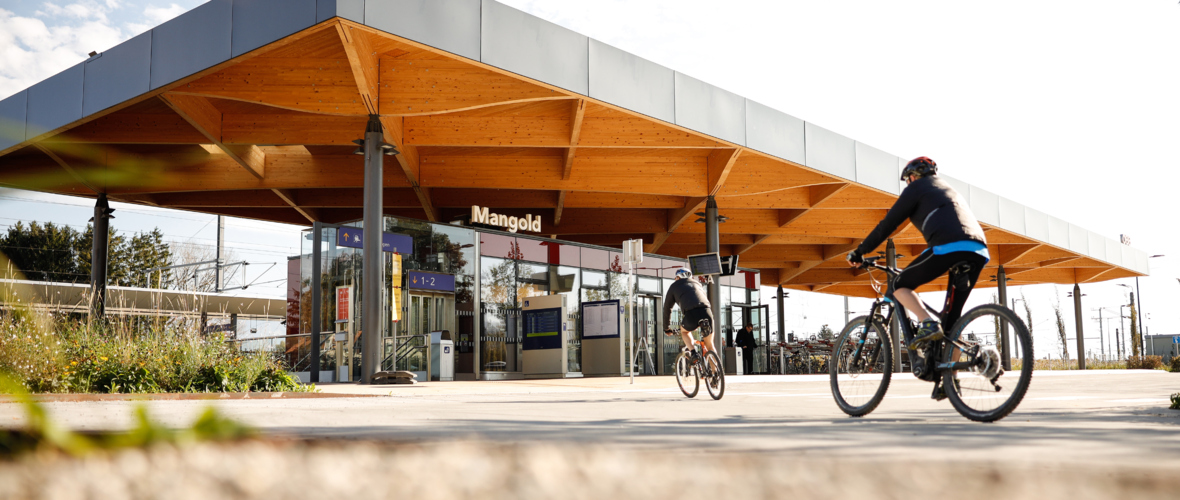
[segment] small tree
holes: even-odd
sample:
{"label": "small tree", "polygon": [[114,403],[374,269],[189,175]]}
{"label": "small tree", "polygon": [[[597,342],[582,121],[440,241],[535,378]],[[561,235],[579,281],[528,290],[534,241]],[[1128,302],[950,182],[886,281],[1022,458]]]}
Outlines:
{"label": "small tree", "polygon": [[829,326],[828,324],[823,324],[817,336],[818,339],[823,340],[832,340],[834,336],[834,332]]}

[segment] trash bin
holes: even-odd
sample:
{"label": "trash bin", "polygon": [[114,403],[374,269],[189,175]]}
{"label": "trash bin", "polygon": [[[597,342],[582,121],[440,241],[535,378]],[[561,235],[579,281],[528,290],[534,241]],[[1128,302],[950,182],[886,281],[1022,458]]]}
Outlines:
{"label": "trash bin", "polygon": [[430,380],[447,381],[454,381],[454,344],[449,331],[443,330],[444,331],[431,332],[431,345],[430,354],[431,358],[430,369]]}
{"label": "trash bin", "polygon": [[725,366],[725,373],[728,375],[743,375],[744,363],[743,365],[742,349],[731,347],[725,347],[725,358],[724,362]]}

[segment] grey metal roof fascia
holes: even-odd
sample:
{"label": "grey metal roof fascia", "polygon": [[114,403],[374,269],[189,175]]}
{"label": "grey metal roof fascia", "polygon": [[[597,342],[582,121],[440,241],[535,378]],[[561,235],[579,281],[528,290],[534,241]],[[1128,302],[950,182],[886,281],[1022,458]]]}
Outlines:
{"label": "grey metal roof fascia", "polygon": [[1069,226],[1069,250],[1088,256],[1089,235],[1089,231],[1074,224],[1070,223]]}
{"label": "grey metal roof fascia", "polygon": [[0,101],[0,152],[25,141],[25,134],[28,90],[23,90]]}
{"label": "grey metal roof fascia", "polygon": [[589,39],[588,53],[589,69],[588,96],[612,104],[670,123],[676,123],[675,94],[675,74],[672,70],[594,39]]}
{"label": "grey metal roof fascia", "polygon": [[339,17],[359,23],[364,24],[366,4],[365,0],[317,0],[316,11],[316,23],[322,22],[330,19],[334,17]]}
{"label": "grey metal roof fascia", "polygon": [[1050,242],[1048,215],[1044,213],[1025,206],[1025,234],[1029,237],[1044,242]]}
{"label": "grey metal roof fascia", "polygon": [[155,89],[192,75],[230,59],[232,47],[232,19],[233,7],[232,0],[211,0],[153,29],[151,61],[151,88]]}
{"label": "grey metal roof fascia", "polygon": [[384,0],[366,2],[364,8],[364,24],[376,29],[478,61],[481,56],[481,0]]}
{"label": "grey metal roof fascia", "polygon": [[692,129],[732,143],[744,146],[746,142],[745,98],[679,72],[675,72],[675,117],[677,125]]}
{"label": "grey metal roof fascia", "polygon": [[81,62],[28,88],[28,99],[24,140],[29,140],[42,134],[69,124],[82,118],[85,63]]}
{"label": "grey metal roof fascia", "polygon": [[802,165],[806,165],[806,142],[805,121],[746,98],[746,146],[753,149]]}
{"label": "grey metal roof fascia", "polygon": [[1063,249],[1070,249],[1070,236],[1069,223],[1061,219],[1052,216],[1048,216],[1048,223],[1049,237],[1048,242],[1053,245]]}
{"label": "grey metal roof fascia", "polygon": [[1126,264],[1123,260],[1122,252],[1119,246],[1121,246],[1119,242],[1109,238],[1104,238],[1106,249],[1106,261],[1120,266],[1127,267]]}
{"label": "grey metal roof fascia", "polygon": [[1027,236],[1026,229],[1026,209],[1023,205],[1003,197],[999,197],[999,227],[1018,234]]}
{"label": "grey metal roof fascia", "polygon": [[970,184],[969,188],[971,193],[970,206],[978,221],[1000,228],[999,203],[999,196],[991,192]]}
{"label": "grey metal roof fascia", "polygon": [[805,125],[807,166],[852,181],[856,181],[856,160],[855,141],[807,121]]}
{"label": "grey metal roof fascia", "polygon": [[148,31],[130,39],[86,61],[84,80],[83,116],[88,116],[146,93],[150,90],[152,31]]}
{"label": "grey metal roof fascia", "polygon": [[231,59],[308,28],[316,24],[317,12],[317,0],[233,0],[232,16]]}
{"label": "grey metal roof fascia", "polygon": [[1106,261],[1106,246],[1104,237],[1091,231],[1087,231],[1088,235],[1087,252],[1088,256],[1097,260]]}
{"label": "grey metal roof fascia", "polygon": [[855,165],[857,182],[898,196],[901,190],[900,173],[896,168],[900,163],[900,158],[855,140]]}
{"label": "grey metal roof fascia", "polygon": [[481,24],[481,61],[506,70],[583,95],[588,95],[589,56],[588,37],[492,0],[483,0]]}

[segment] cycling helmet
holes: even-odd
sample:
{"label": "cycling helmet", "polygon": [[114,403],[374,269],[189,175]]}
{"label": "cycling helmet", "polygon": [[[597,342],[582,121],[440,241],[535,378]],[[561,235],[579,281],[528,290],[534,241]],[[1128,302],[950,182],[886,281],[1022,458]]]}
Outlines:
{"label": "cycling helmet", "polygon": [[923,156],[914,159],[909,162],[902,171],[900,178],[904,182],[911,174],[915,174],[921,177],[937,174],[937,165],[932,159]]}
{"label": "cycling helmet", "polygon": [[692,273],[690,269],[683,267],[676,270],[675,275],[677,279],[686,278],[692,278]]}

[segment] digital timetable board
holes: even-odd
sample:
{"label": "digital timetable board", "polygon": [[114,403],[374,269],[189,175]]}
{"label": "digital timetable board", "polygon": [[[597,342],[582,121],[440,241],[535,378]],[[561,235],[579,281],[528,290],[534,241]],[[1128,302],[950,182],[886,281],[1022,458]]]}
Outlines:
{"label": "digital timetable board", "polygon": [[721,264],[719,254],[715,252],[711,253],[699,254],[687,256],[691,272],[695,275],[717,275],[722,273]]}

